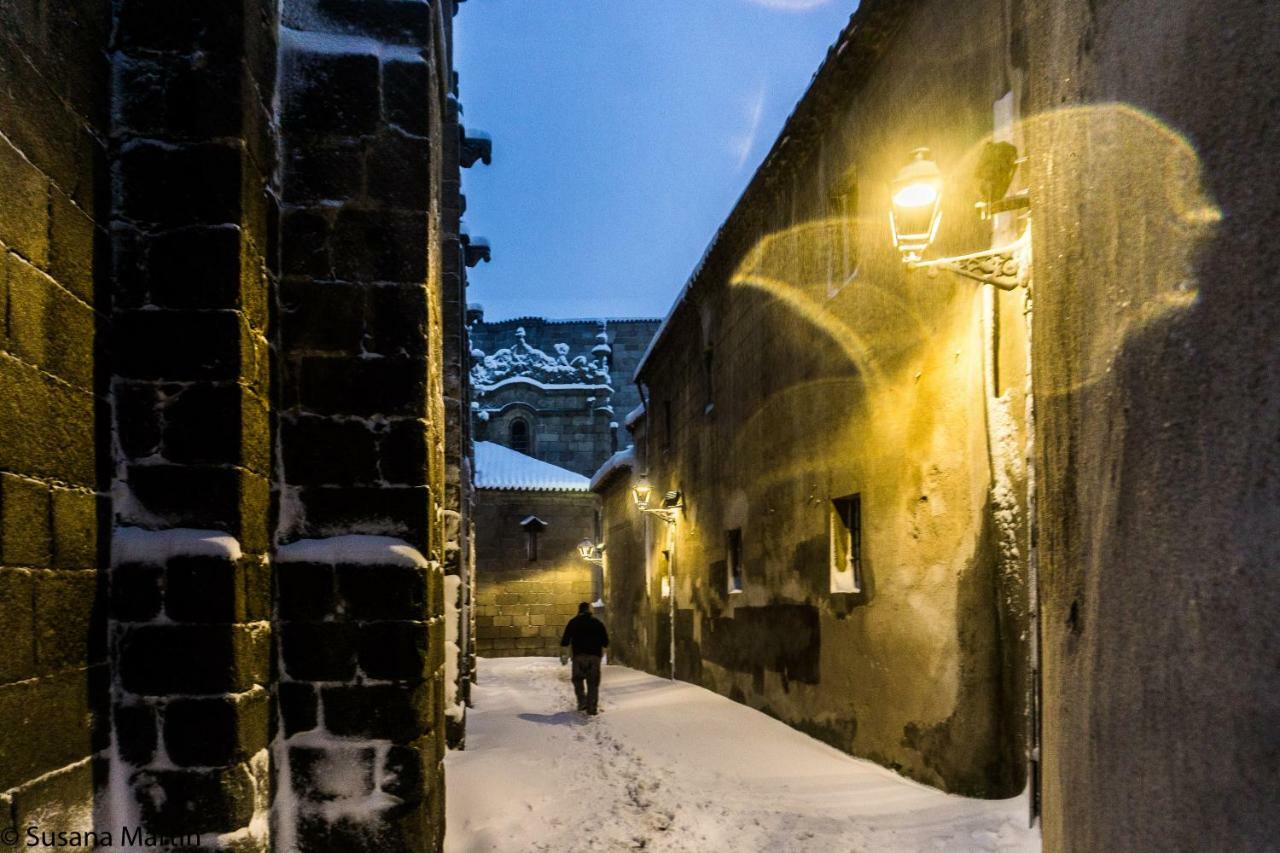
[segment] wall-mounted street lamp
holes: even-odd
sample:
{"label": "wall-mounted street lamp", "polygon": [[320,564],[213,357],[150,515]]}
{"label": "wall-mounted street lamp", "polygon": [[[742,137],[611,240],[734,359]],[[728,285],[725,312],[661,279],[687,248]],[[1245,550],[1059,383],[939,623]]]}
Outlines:
{"label": "wall-mounted street lamp", "polygon": [[661,508],[649,507],[652,495],[652,487],[645,482],[641,483],[633,487],[633,498],[636,505],[641,512],[658,516],[671,523],[676,522],[677,511],[683,507],[683,497],[681,491],[669,491],[664,494]]}
{"label": "wall-mounted street lamp", "polygon": [[582,559],[595,565],[602,566],[604,562],[603,558],[605,547],[603,544],[598,544],[589,539],[583,539],[577,546],[578,552]]}
{"label": "wall-mounted street lamp", "polygon": [[676,588],[674,580],[675,550],[675,527],[679,511],[684,506],[682,492],[675,490],[666,492],[663,497],[661,507],[651,507],[652,487],[643,480],[632,488],[633,499],[637,507],[643,514],[656,516],[667,522],[670,547],[667,564],[667,577],[663,579],[669,606],[669,635],[670,639],[669,654],[670,675],[671,681],[676,679]]}
{"label": "wall-mounted street lamp", "polygon": [[[944,185],[941,172],[927,148],[917,148],[912,151],[910,160],[898,173],[891,185],[890,225],[895,245],[909,269],[924,269],[933,274],[942,270],[1005,289],[1014,289],[1022,283],[1019,256],[1026,233],[1011,245],[968,254],[924,261],[923,255],[936,237],[941,218],[941,204]],[[1016,149],[1008,143],[987,143],[984,148],[975,176],[983,198],[977,205],[980,217],[985,220],[998,213],[1030,207],[1029,197],[1025,192],[1006,197],[1018,161]]]}

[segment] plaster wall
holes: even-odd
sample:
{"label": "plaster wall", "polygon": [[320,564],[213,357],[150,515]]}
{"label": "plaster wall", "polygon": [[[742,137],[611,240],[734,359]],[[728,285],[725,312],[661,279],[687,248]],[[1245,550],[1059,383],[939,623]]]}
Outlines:
{"label": "plaster wall", "polygon": [[[1025,292],[996,296],[965,280],[904,272],[887,226],[888,183],[914,146],[929,145],[944,171],[966,175],[993,129],[993,103],[1016,85],[989,21],[1004,21],[1003,5],[990,1],[957,18],[946,3],[866,4],[826,65],[694,276],[639,374],[650,393],[641,456],[655,490],[680,489],[686,497],[675,540],[677,675],[766,711],[840,748],[950,791],[989,797],[1014,795],[1025,783],[1027,636],[1025,486]],[[648,536],[650,567],[644,600],[634,590],[644,562],[616,563],[610,540],[612,606],[628,643],[647,643],[651,651],[619,651],[665,672],[670,625],[660,587],[668,546],[662,529]],[[832,593],[829,574],[831,501],[855,493],[862,499],[863,588],[859,593]],[[972,214],[976,193],[956,180],[946,196],[938,254],[974,251],[992,245],[992,229]],[[621,496],[606,492],[606,531],[624,533],[627,554],[643,532],[617,516],[634,511]],[[741,593],[728,590],[726,533],[741,529],[744,585]],[[987,44],[993,50],[955,50],[956,44]]]}
{"label": "plaster wall", "polygon": [[1275,732],[1280,729],[1280,645],[1274,619],[1280,605],[1280,444],[1280,302],[1276,289],[1280,183],[1274,162],[1280,139],[1275,93],[1280,70],[1280,7],[1272,2],[1061,2],[1026,5],[1031,151],[1035,193],[1036,317],[1034,369],[1038,408],[1044,659],[1044,840],[1049,850],[1269,850],[1280,836],[1280,759]]}

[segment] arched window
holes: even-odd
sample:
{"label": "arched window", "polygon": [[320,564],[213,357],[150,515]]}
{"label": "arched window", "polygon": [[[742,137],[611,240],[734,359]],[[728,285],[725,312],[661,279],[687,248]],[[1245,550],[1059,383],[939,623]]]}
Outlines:
{"label": "arched window", "polygon": [[531,441],[528,421],[518,418],[510,422],[509,431],[509,439],[510,447],[515,450],[522,453],[529,453],[531,449]]}

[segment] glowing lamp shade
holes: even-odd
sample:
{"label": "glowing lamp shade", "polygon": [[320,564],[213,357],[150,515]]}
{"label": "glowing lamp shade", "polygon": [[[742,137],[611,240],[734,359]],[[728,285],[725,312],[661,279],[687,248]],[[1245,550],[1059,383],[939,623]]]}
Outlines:
{"label": "glowing lamp shade", "polygon": [[636,506],[642,510],[647,509],[652,493],[652,487],[646,483],[640,483],[633,487],[633,496]]}
{"label": "glowing lamp shade", "polygon": [[593,542],[589,539],[584,539],[578,544],[577,548],[580,555],[583,559],[589,559],[594,556],[595,546]]}
{"label": "glowing lamp shade", "polygon": [[934,240],[940,222],[942,185],[941,173],[927,148],[917,148],[912,153],[911,159],[898,173],[891,186],[891,199],[890,222],[895,246],[907,261],[919,261],[923,253]]}

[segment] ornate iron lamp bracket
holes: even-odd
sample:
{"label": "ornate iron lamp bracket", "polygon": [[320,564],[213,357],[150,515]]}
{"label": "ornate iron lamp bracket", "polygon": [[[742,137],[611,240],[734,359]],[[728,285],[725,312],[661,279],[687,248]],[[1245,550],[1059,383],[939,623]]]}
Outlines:
{"label": "ornate iron lamp bracket", "polygon": [[909,269],[924,269],[933,277],[940,270],[945,270],[960,276],[998,287],[1005,290],[1012,290],[1025,284],[1024,266],[1021,254],[1027,238],[1026,234],[1008,246],[964,255],[925,261],[910,260],[906,263]]}

